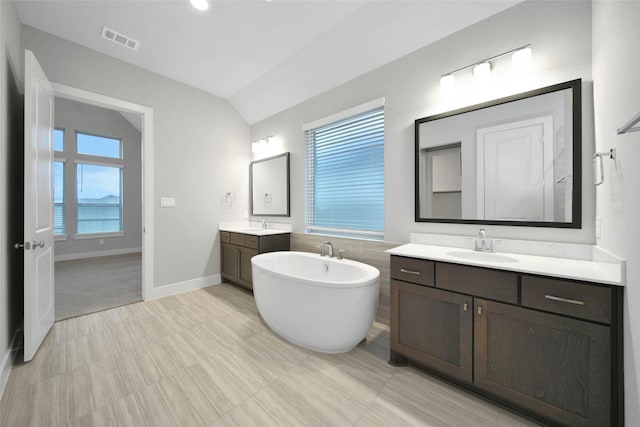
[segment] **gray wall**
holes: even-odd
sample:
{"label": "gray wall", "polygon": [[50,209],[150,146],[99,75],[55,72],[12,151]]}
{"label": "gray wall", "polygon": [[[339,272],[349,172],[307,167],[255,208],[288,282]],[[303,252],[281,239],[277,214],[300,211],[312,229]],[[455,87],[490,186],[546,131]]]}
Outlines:
{"label": "gray wall", "polygon": [[[591,155],[594,146],[591,95],[591,3],[577,2],[525,2],[408,55],[334,89],[251,126],[251,140],[274,134],[281,142],[282,151],[291,151],[291,220],[294,232],[304,232],[304,139],[302,125],[381,97],[385,99],[385,242],[408,242],[409,232],[429,232],[450,234],[475,235],[479,227],[474,225],[414,223],[414,144],[413,123],[415,119],[523,91],[578,78],[583,78],[583,166],[585,177],[582,193],[583,201],[583,228],[578,230],[496,226],[486,226],[488,236],[495,237],[588,243],[594,242],[594,189],[590,183]],[[456,75],[459,89],[456,97],[443,99],[440,94],[439,81],[442,74],[528,43],[533,45],[533,68],[528,79],[517,83],[506,76],[511,65],[509,57],[495,63],[493,87],[485,91],[474,90],[470,71]]]}
{"label": "gray wall", "polygon": [[[220,204],[225,191],[236,193],[236,200],[248,201],[248,165],[250,160],[249,127],[227,101],[175,81],[165,78],[27,26],[22,26],[22,47],[32,50],[47,76],[51,81],[117,98],[154,108],[154,212],[154,230],[146,230],[154,235],[154,286],[158,287],[213,276],[220,273],[219,258],[218,221],[239,219],[247,205],[242,206],[237,202],[229,209]],[[159,199],[163,196],[176,197],[176,208],[159,208]]]}
{"label": "gray wall", "polygon": [[640,112],[640,60],[637,43],[640,38],[640,2],[619,2],[599,1],[593,4],[593,67],[596,147],[598,151],[607,151],[614,146],[618,152],[616,161],[604,160],[605,176],[604,183],[597,187],[597,200],[596,213],[602,220],[602,234],[598,244],[627,260],[627,281],[624,298],[624,316],[625,402],[626,426],[640,425],[640,398],[639,393],[640,371],[640,287],[640,227],[637,222],[640,217],[640,133],[617,135],[616,130]]}
{"label": "gray wall", "polygon": [[20,57],[20,23],[13,2],[0,1],[0,391],[3,389],[11,362],[9,348],[20,319],[21,310],[16,305],[23,301],[18,294],[22,292],[22,280],[11,270],[15,267],[16,257],[12,247],[15,234],[21,235],[20,230],[13,230],[10,221],[12,210],[16,208],[10,203],[13,184],[15,180],[11,170],[16,168],[10,164],[16,145],[23,147],[16,139],[16,120],[15,103],[18,90],[22,91],[22,67]]}
{"label": "gray wall", "polygon": [[[66,239],[55,241],[55,258],[66,255],[65,260],[76,254],[84,257],[92,252],[107,251],[112,252],[142,248],[142,239],[141,144],[141,134],[131,123],[121,116],[118,112],[65,99],[55,98],[55,126],[65,130],[65,151],[55,155],[66,160],[65,173],[65,195]],[[75,143],[76,131],[122,139],[123,150],[123,216],[122,220],[124,236],[86,239],[74,239],[76,216],[76,171],[74,162],[77,158],[75,151]],[[101,238],[105,243],[100,244]]]}

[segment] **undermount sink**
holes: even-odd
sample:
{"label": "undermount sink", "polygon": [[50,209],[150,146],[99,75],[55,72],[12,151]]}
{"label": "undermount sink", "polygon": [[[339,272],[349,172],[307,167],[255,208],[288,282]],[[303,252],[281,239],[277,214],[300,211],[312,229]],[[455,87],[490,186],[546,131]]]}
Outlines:
{"label": "undermount sink", "polygon": [[468,251],[464,251],[455,251],[447,252],[447,255],[454,257],[477,261],[483,262],[487,262],[508,263],[518,262],[518,259],[509,256],[493,253],[486,252]]}

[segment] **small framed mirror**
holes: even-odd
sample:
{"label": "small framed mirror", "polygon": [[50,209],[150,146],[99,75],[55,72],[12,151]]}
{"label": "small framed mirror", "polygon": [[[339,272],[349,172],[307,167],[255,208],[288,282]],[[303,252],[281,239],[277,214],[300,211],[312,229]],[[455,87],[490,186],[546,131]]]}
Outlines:
{"label": "small framed mirror", "polygon": [[581,228],[581,80],[575,80],[432,116],[415,120],[415,221],[573,228]]}
{"label": "small framed mirror", "polygon": [[290,153],[287,152],[279,155],[251,162],[250,167],[250,194],[251,216],[290,216]]}

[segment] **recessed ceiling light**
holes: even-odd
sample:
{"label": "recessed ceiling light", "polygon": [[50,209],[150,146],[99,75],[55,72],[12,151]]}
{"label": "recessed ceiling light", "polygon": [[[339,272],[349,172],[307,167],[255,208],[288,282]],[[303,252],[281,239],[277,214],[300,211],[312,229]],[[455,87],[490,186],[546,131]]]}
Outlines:
{"label": "recessed ceiling light", "polygon": [[208,0],[190,0],[191,3],[193,7],[199,10],[204,11],[208,9],[209,7],[209,5]]}

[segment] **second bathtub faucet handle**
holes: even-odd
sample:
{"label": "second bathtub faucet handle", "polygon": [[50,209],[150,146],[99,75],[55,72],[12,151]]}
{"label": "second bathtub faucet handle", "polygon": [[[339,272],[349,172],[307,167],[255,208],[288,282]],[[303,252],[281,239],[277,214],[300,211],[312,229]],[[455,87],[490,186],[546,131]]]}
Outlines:
{"label": "second bathtub faucet handle", "polygon": [[329,250],[328,255],[331,259],[332,258],[334,257],[333,252],[333,246],[331,242],[327,241],[323,241],[320,247],[320,254],[321,256],[325,256],[325,247],[328,246]]}

